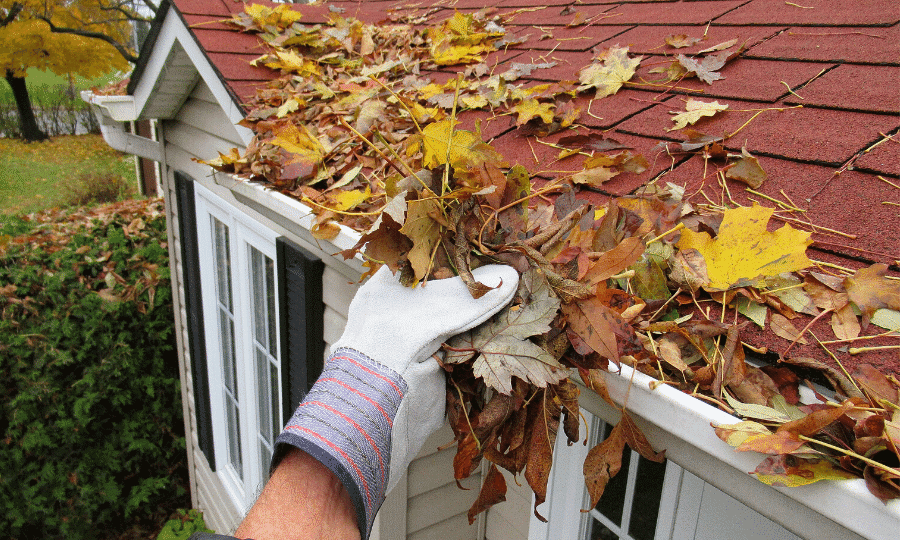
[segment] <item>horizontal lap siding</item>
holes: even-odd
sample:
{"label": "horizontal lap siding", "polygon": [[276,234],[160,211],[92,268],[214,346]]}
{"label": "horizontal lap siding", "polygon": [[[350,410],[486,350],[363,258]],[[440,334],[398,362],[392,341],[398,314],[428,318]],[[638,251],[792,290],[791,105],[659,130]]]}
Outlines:
{"label": "horizontal lap siding", "polygon": [[517,485],[512,475],[508,472],[501,469],[505,477],[507,488],[506,501],[498,504],[487,511],[485,540],[526,540],[528,536],[529,524],[531,513],[531,491],[521,474],[517,479],[521,485]]}

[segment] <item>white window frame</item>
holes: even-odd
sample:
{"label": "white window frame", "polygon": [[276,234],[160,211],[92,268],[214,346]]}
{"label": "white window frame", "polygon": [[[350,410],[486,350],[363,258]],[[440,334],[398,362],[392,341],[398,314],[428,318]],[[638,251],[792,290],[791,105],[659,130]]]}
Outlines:
{"label": "white window frame", "polygon": [[[583,463],[591,448],[598,444],[604,421],[583,408],[581,412],[589,423],[588,444],[577,443],[567,447],[565,436],[561,433],[557,436],[550,478],[548,484],[546,502],[537,509],[549,521],[545,523],[531,515],[528,540],[557,540],[561,538],[576,540],[587,540],[591,522],[595,520],[603,522],[608,528],[618,533],[618,527],[605,521],[605,517],[594,517],[600,513],[593,509],[589,513],[580,510],[589,508],[590,498],[584,486]],[[683,469],[673,462],[667,460],[654,539],[674,538],[672,534],[675,522]],[[626,447],[626,451],[632,452],[628,474],[625,505],[621,521],[628,524],[630,516],[630,508],[639,455]],[[631,539],[629,535],[621,535],[626,539]]]}
{"label": "white window frame", "polygon": [[[261,403],[261,393],[255,387],[257,380],[253,325],[250,246],[256,249],[275,263],[277,234],[244,214],[201,185],[195,184],[195,199],[204,321],[207,352],[213,438],[213,450],[216,457],[217,474],[233,502],[242,513],[248,511],[260,493],[265,482],[268,463],[260,463],[258,435],[260,428],[259,410],[270,405]],[[216,266],[211,217],[228,226],[231,263],[232,304],[235,328],[234,342],[237,370],[238,411],[241,433],[240,442],[242,471],[240,477],[234,470],[229,459],[224,390],[224,379],[218,315],[218,301],[216,293]],[[283,417],[281,387],[282,374],[280,362],[276,362],[278,380],[273,391],[279,423]],[[279,301],[275,300],[275,330],[278,334]],[[275,335],[276,359],[280,359],[280,336]],[[274,284],[276,295],[278,290],[278,272],[274,271]]]}
{"label": "white window frame", "polygon": [[[778,538],[788,540],[801,540],[796,535],[671,461],[667,459],[654,540],[679,540],[687,538],[740,538],[747,540]],[[632,538],[595,509],[585,513],[580,510],[589,508],[590,499],[584,486],[583,463],[590,449],[598,443],[604,420],[582,408],[581,411],[590,426],[588,445],[577,443],[570,447],[566,445],[566,438],[561,432],[556,439],[553,463],[548,484],[546,502],[538,509],[548,520],[547,524],[531,515],[528,540],[588,540],[592,520],[598,520],[622,539],[628,540]],[[630,523],[630,507],[639,455],[626,447],[631,457],[621,524]],[[732,521],[746,524],[724,536],[713,532]],[[714,507],[703,511],[704,504]]]}

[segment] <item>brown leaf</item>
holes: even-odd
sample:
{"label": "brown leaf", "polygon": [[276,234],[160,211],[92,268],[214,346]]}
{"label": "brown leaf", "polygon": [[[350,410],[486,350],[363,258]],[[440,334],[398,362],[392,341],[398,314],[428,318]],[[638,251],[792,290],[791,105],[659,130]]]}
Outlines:
{"label": "brown leaf", "polygon": [[535,494],[534,515],[544,522],[548,521],[536,510],[538,506],[546,500],[546,492],[552,461],[553,449],[558,429],[561,409],[548,395],[548,391],[544,389],[540,400],[533,404],[536,413],[530,425],[530,433],[526,466],[524,477]]}
{"label": "brown leaf", "polygon": [[627,237],[612,249],[602,254],[590,266],[587,272],[579,281],[595,285],[621,272],[638,260],[645,250],[645,243],[638,237]]}
{"label": "brown leaf", "polygon": [[760,165],[758,159],[747,152],[746,149],[742,149],[742,157],[732,166],[727,169],[726,173],[726,177],[738,180],[743,183],[754,189],[759,188],[767,178],[767,175]]}
{"label": "brown leaf", "polygon": [[859,336],[861,329],[858,319],[851,306],[847,304],[832,314],[831,321],[831,325],[835,335],[840,340],[849,340]]}
{"label": "brown leaf", "polygon": [[848,400],[839,407],[831,407],[826,409],[815,411],[802,418],[785,423],[779,426],[776,433],[789,433],[793,435],[797,435],[812,436],[839,419],[852,405]]}
{"label": "brown leaf", "polygon": [[584,462],[583,471],[586,486],[591,499],[589,508],[595,508],[609,480],[617,474],[621,468],[622,462],[622,456],[626,441],[621,421],[612,430],[605,440],[590,450]]}
{"label": "brown leaf", "polygon": [[603,374],[605,370],[597,369],[584,369],[579,367],[579,374],[586,387],[592,390],[612,406],[616,407],[616,405],[612,399],[607,388]]}
{"label": "brown leaf", "polygon": [[463,439],[457,443],[457,452],[454,457],[454,478],[458,481],[469,477],[477,468],[481,461],[482,455],[478,448],[478,444],[472,433],[467,433]]}
{"label": "brown leaf", "polygon": [[785,317],[777,313],[772,313],[770,319],[770,328],[775,335],[792,342],[795,341],[801,344],[808,344],[808,341],[804,337],[800,336],[799,330]]}
{"label": "brown leaf", "polygon": [[557,142],[558,145],[569,148],[575,148],[588,152],[593,151],[604,152],[612,150],[632,148],[628,145],[625,145],[614,139],[607,137],[600,133],[592,132],[591,133],[566,136],[560,138]]}
{"label": "brown leaf", "polygon": [[766,434],[755,436],[752,435],[737,448],[738,451],[753,451],[761,453],[776,455],[779,454],[789,454],[796,451],[804,445],[804,442],[799,439],[796,434],[785,431],[779,431],[773,434]]}
{"label": "brown leaf", "polygon": [[[900,491],[895,478],[885,478],[882,472],[871,465],[867,464],[863,472],[863,477],[869,491],[883,502],[886,502],[890,500],[900,498]],[[894,455],[887,451],[882,451],[866,457],[882,462]],[[896,459],[893,459],[892,467],[896,468],[898,463]],[[885,481],[887,480],[893,480],[893,482]]]}
{"label": "brown leaf", "polygon": [[701,37],[690,37],[685,34],[672,34],[665,37],[665,43],[674,48],[684,48],[692,46],[704,39]]}
{"label": "brown leaf", "polygon": [[502,473],[492,463],[485,478],[479,495],[475,502],[469,510],[467,514],[469,524],[472,525],[476,518],[477,514],[487,510],[495,504],[505,501],[507,488],[505,479]]}
{"label": "brown leaf", "polygon": [[478,415],[474,423],[475,434],[480,439],[484,439],[494,430],[506,421],[514,412],[515,400],[514,396],[496,392]]}
{"label": "brown leaf", "polygon": [[577,386],[571,380],[567,379],[559,384],[553,387],[557,399],[559,399],[562,405],[563,421],[564,432],[567,437],[567,444],[570,445],[578,441],[580,428],[580,411],[578,401],[578,397],[580,392]]}
{"label": "brown leaf", "polygon": [[852,277],[845,278],[844,282],[850,301],[857,305],[864,315],[865,323],[877,309],[886,308],[900,311],[900,281],[890,280],[885,277],[887,265],[879,263],[866,268],[859,269]]}
{"label": "brown leaf", "polygon": [[659,453],[655,452],[644,434],[627,412],[623,411],[619,425],[622,425],[624,437],[629,447],[648,460],[660,463],[665,460],[665,450]]}
{"label": "brown leaf", "polygon": [[852,374],[854,378],[864,391],[868,393],[875,401],[874,405],[880,406],[878,400],[885,400],[895,405],[900,405],[900,392],[896,386],[889,381],[886,376],[869,364],[862,364],[857,366]]}
{"label": "brown leaf", "polygon": [[617,329],[623,325],[628,326],[617,313],[601,303],[598,298],[594,297],[575,303],[563,304],[561,308],[563,313],[566,317],[570,329],[576,333],[592,350],[618,364],[619,359],[618,346],[616,336]]}

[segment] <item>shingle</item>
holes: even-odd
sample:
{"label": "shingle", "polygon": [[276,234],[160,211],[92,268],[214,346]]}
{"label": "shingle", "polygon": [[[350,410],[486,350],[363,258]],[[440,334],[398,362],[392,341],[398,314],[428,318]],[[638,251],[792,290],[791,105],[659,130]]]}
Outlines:
{"label": "shingle", "polygon": [[801,2],[786,2],[782,0],[754,0],[715,20],[712,24],[758,25],[784,25],[889,26],[900,21],[900,11],[895,0],[805,0]]}
{"label": "shingle", "polygon": [[[733,39],[737,39],[739,43],[743,43],[749,48],[777,33],[779,28],[747,26],[708,26],[704,25],[692,26],[679,25],[662,28],[654,26],[638,26],[623,33],[612,40],[623,46],[628,45],[631,51],[638,54],[650,54],[674,56],[678,54],[692,55],[702,50]],[[704,39],[691,47],[676,48],[669,46],[665,43],[666,36],[684,35]]]}
{"label": "shingle", "polygon": [[[900,125],[900,118],[884,115],[811,108],[798,108],[784,104],[779,110],[757,103],[720,99],[720,103],[729,105],[729,110],[709,118],[701,118],[692,128],[715,137],[733,133],[746,123],[742,130],[726,142],[727,148],[738,149],[745,145],[749,151],[795,160],[839,166],[880,138],[878,133],[889,133]],[[623,122],[615,128],[625,132],[663,139],[678,140],[678,133],[665,131],[673,125],[669,111],[678,112],[685,110],[683,105],[672,100],[665,104],[653,107]]]}
{"label": "shingle", "polygon": [[618,25],[629,24],[654,25],[694,25],[705,24],[713,20],[717,20],[724,15],[743,4],[742,0],[732,1],[710,0],[699,2],[634,3],[625,3],[606,13],[611,16],[597,23]]}
{"label": "shingle", "polygon": [[[813,81],[797,92],[797,96],[790,96],[784,101],[791,103],[859,111],[865,111],[900,114],[900,67],[844,64],[836,67]],[[847,92],[851,87],[853,92]]]}
{"label": "shingle", "polygon": [[842,28],[838,27],[794,27],[780,33],[774,37],[750,48],[746,56],[753,57],[792,60],[803,60],[828,62],[841,61],[856,63],[867,63],[900,65],[900,52],[897,45],[900,41],[900,24],[887,28],[859,27]]}
{"label": "shingle", "polygon": [[639,68],[636,78],[657,84],[664,84],[660,91],[667,87],[671,87],[673,93],[692,95],[700,99],[713,98],[727,98],[758,101],[773,103],[789,93],[789,89],[794,89],[816,77],[823,69],[822,64],[746,59],[740,58],[730,62],[717,72],[723,77],[709,85],[695,77],[685,78],[672,83],[666,83],[666,79],[657,74],[648,73],[652,67],[658,67],[661,61],[657,59],[651,59],[644,62],[647,67]]}
{"label": "shingle", "polygon": [[[889,176],[893,177],[893,183],[900,185],[900,164],[900,136],[895,132],[892,137],[886,140],[880,139],[881,144],[877,144],[872,149],[865,152],[858,158],[854,164],[856,169]],[[896,201],[900,203],[900,188],[895,193]]]}

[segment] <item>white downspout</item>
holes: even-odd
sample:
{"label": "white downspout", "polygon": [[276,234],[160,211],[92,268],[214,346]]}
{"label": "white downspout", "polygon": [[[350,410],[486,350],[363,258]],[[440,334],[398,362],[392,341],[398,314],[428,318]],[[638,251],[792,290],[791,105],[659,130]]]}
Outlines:
{"label": "white downspout", "polygon": [[133,96],[109,96],[95,95],[89,91],[82,91],[81,96],[84,101],[90,104],[93,112],[99,123],[102,135],[107,144],[114,149],[143,158],[158,162],[162,162],[162,150],[160,142],[156,141],[130,133],[122,123],[137,120],[137,114]]}

